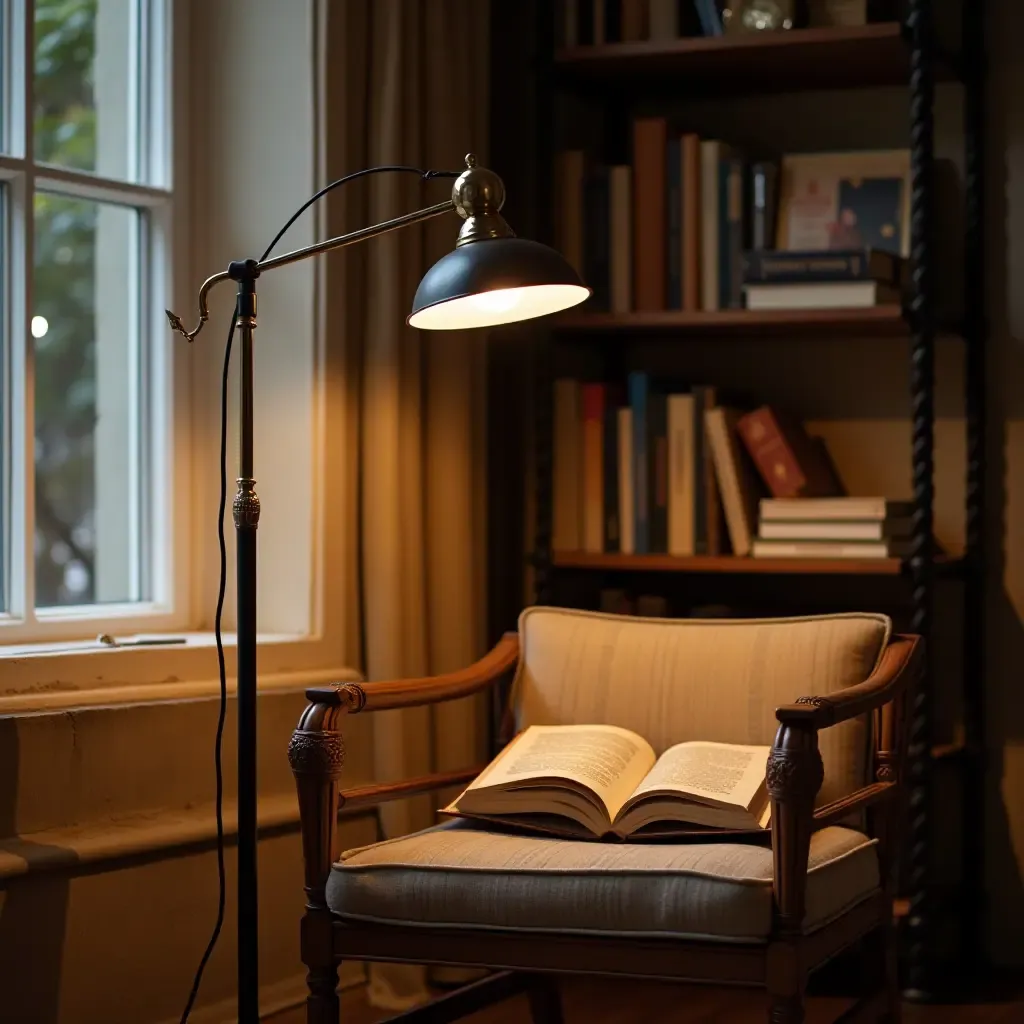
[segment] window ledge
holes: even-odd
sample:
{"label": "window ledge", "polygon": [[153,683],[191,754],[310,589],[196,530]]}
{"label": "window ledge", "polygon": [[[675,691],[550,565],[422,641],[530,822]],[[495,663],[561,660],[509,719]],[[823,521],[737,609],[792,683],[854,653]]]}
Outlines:
{"label": "window ledge", "polygon": [[[0,880],[49,871],[76,872],[88,866],[104,866],[110,870],[141,858],[165,859],[185,851],[194,852],[215,848],[217,835],[214,809],[210,804],[175,811],[165,810],[0,838]],[[261,838],[298,831],[300,821],[294,793],[260,796],[257,824]],[[224,802],[225,839],[229,842],[237,836],[237,804],[227,798]],[[375,807],[350,809],[339,808],[339,821],[375,816]]]}
{"label": "window ledge", "polygon": [[[185,643],[110,647],[90,641],[12,645],[0,646],[0,715],[71,709],[101,705],[152,703],[175,700],[215,698],[220,690],[214,633],[170,633],[166,635],[185,638]],[[362,679],[358,671],[347,666],[324,664],[322,640],[317,637],[266,634],[259,637],[259,692],[299,691],[307,687]],[[228,695],[236,693],[236,637],[232,634],[224,634]]]}

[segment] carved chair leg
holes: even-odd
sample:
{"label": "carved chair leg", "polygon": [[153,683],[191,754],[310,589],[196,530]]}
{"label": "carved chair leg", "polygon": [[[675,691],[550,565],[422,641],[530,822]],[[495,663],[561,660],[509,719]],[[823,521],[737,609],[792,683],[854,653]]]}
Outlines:
{"label": "carved chair leg", "polygon": [[557,977],[540,975],[535,977],[528,990],[528,995],[532,1024],[563,1024],[564,1020],[560,992]]}
{"label": "carved chair leg", "polygon": [[307,974],[307,984],[309,991],[306,1003],[306,1024],[339,1024],[340,1012],[340,1004],[337,992],[338,976],[338,965],[311,968]]}

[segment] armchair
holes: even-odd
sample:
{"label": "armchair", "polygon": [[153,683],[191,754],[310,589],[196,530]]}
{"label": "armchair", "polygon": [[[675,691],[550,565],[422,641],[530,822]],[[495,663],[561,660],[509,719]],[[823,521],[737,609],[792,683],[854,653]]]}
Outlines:
{"label": "armchair", "polygon": [[[497,972],[402,1018],[411,1021],[450,1021],[519,991],[528,992],[534,1024],[556,1024],[562,1020],[554,973],[585,973],[763,986],[770,1024],[801,1024],[808,974],[845,948],[863,939],[870,988],[843,1020],[896,1022],[899,1013],[892,920],[894,866],[902,805],[908,695],[921,674],[920,638],[893,634],[885,616],[859,614],[771,620],[655,620],[535,607],[521,614],[518,634],[507,634],[485,658],[465,670],[438,677],[312,689],[289,750],[300,801],[307,909],[302,922],[302,955],[308,969],[307,1024],[338,1024],[337,969],[343,958],[489,967]],[[453,699],[494,686],[515,668],[506,733],[527,725],[602,722],[631,728],[648,738],[657,752],[690,738],[773,744],[766,768],[773,813],[770,843],[602,844],[517,835],[458,821],[342,854],[336,840],[338,807],[368,805],[469,781],[481,768],[347,791],[341,788],[344,716]]]}

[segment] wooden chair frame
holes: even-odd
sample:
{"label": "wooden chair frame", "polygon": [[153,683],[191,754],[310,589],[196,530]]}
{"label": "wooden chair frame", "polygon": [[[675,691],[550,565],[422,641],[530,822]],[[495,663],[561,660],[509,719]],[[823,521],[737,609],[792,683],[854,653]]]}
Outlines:
{"label": "wooden chair frame", "polygon": [[[519,661],[518,635],[510,632],[477,664],[443,676],[312,689],[288,752],[299,796],[307,905],[301,928],[302,959],[308,968],[307,1024],[338,1024],[337,970],[342,959],[485,967],[499,972],[399,1018],[420,1024],[451,1021],[518,992],[528,993],[534,1024],[559,1024],[562,1012],[551,974],[577,973],[765,987],[770,1024],[800,1024],[804,1019],[804,993],[809,973],[858,940],[865,941],[866,991],[839,1020],[896,1023],[899,1017],[895,938],[892,916],[894,872],[903,806],[909,694],[921,676],[923,646],[919,636],[897,635],[890,640],[874,672],[864,682],[825,696],[808,696],[776,709],[779,726],[766,768],[771,800],[774,910],[771,934],[763,944],[735,945],[724,942],[538,934],[495,930],[412,927],[346,920],[332,913],[325,902],[325,886],[338,855],[337,828],[339,810],[361,808],[470,781],[482,767],[344,791],[340,784],[345,753],[341,727],[345,715],[430,704],[474,694],[501,681]],[[866,812],[868,833],[878,841],[882,887],[832,922],[808,934],[802,930],[811,832],[844,820],[854,811]],[[815,809],[823,774],[818,731],[865,714],[873,715],[873,781],[848,796]]]}

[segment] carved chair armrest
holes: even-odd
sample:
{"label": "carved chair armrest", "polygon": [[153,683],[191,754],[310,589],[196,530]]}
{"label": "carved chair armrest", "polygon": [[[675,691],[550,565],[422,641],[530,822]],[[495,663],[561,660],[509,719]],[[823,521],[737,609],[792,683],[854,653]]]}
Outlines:
{"label": "carved chair armrest", "polygon": [[[300,811],[306,891],[309,909],[326,913],[325,885],[337,855],[337,815],[341,794],[340,781],[346,753],[340,725],[345,714],[415,706],[463,697],[479,691],[494,683],[518,661],[518,635],[509,632],[487,655],[468,668],[438,676],[385,682],[340,684],[305,691],[310,704],[304,710],[289,747],[289,759],[296,781]],[[456,772],[350,790],[345,796],[349,806],[366,806],[466,781],[466,772]]]}
{"label": "carved chair armrest", "polygon": [[919,635],[896,635],[886,647],[877,667],[865,681],[824,696],[800,697],[795,704],[780,706],[776,711],[776,717],[783,723],[805,723],[818,730],[843,722],[879,708],[904,692],[915,680],[922,668],[923,644]]}
{"label": "carved chair armrest", "polygon": [[816,808],[813,812],[813,827],[815,831],[844,821],[854,812],[876,806],[880,803],[896,799],[900,794],[900,788],[896,782],[876,782],[860,788],[851,793]]}
{"label": "carved chair armrest", "polygon": [[418,706],[464,697],[486,688],[497,680],[517,662],[519,650],[518,634],[511,632],[505,634],[492,650],[472,665],[456,671],[436,676],[398,680],[361,683],[350,682],[328,687],[309,688],[305,696],[311,703],[343,708],[349,714],[371,711]]}
{"label": "carved chair armrest", "polygon": [[877,667],[864,682],[827,695],[801,698],[794,704],[780,707],[775,711],[780,724],[766,767],[767,786],[771,800],[772,841],[777,935],[788,936],[801,934],[805,910],[806,882],[811,832],[845,818],[851,811],[885,801],[890,803],[901,793],[897,782],[879,781],[816,810],[815,801],[825,773],[818,746],[818,729],[826,728],[870,712],[878,712],[905,693],[920,674],[923,664],[923,644],[918,636],[898,635],[887,645]]}

